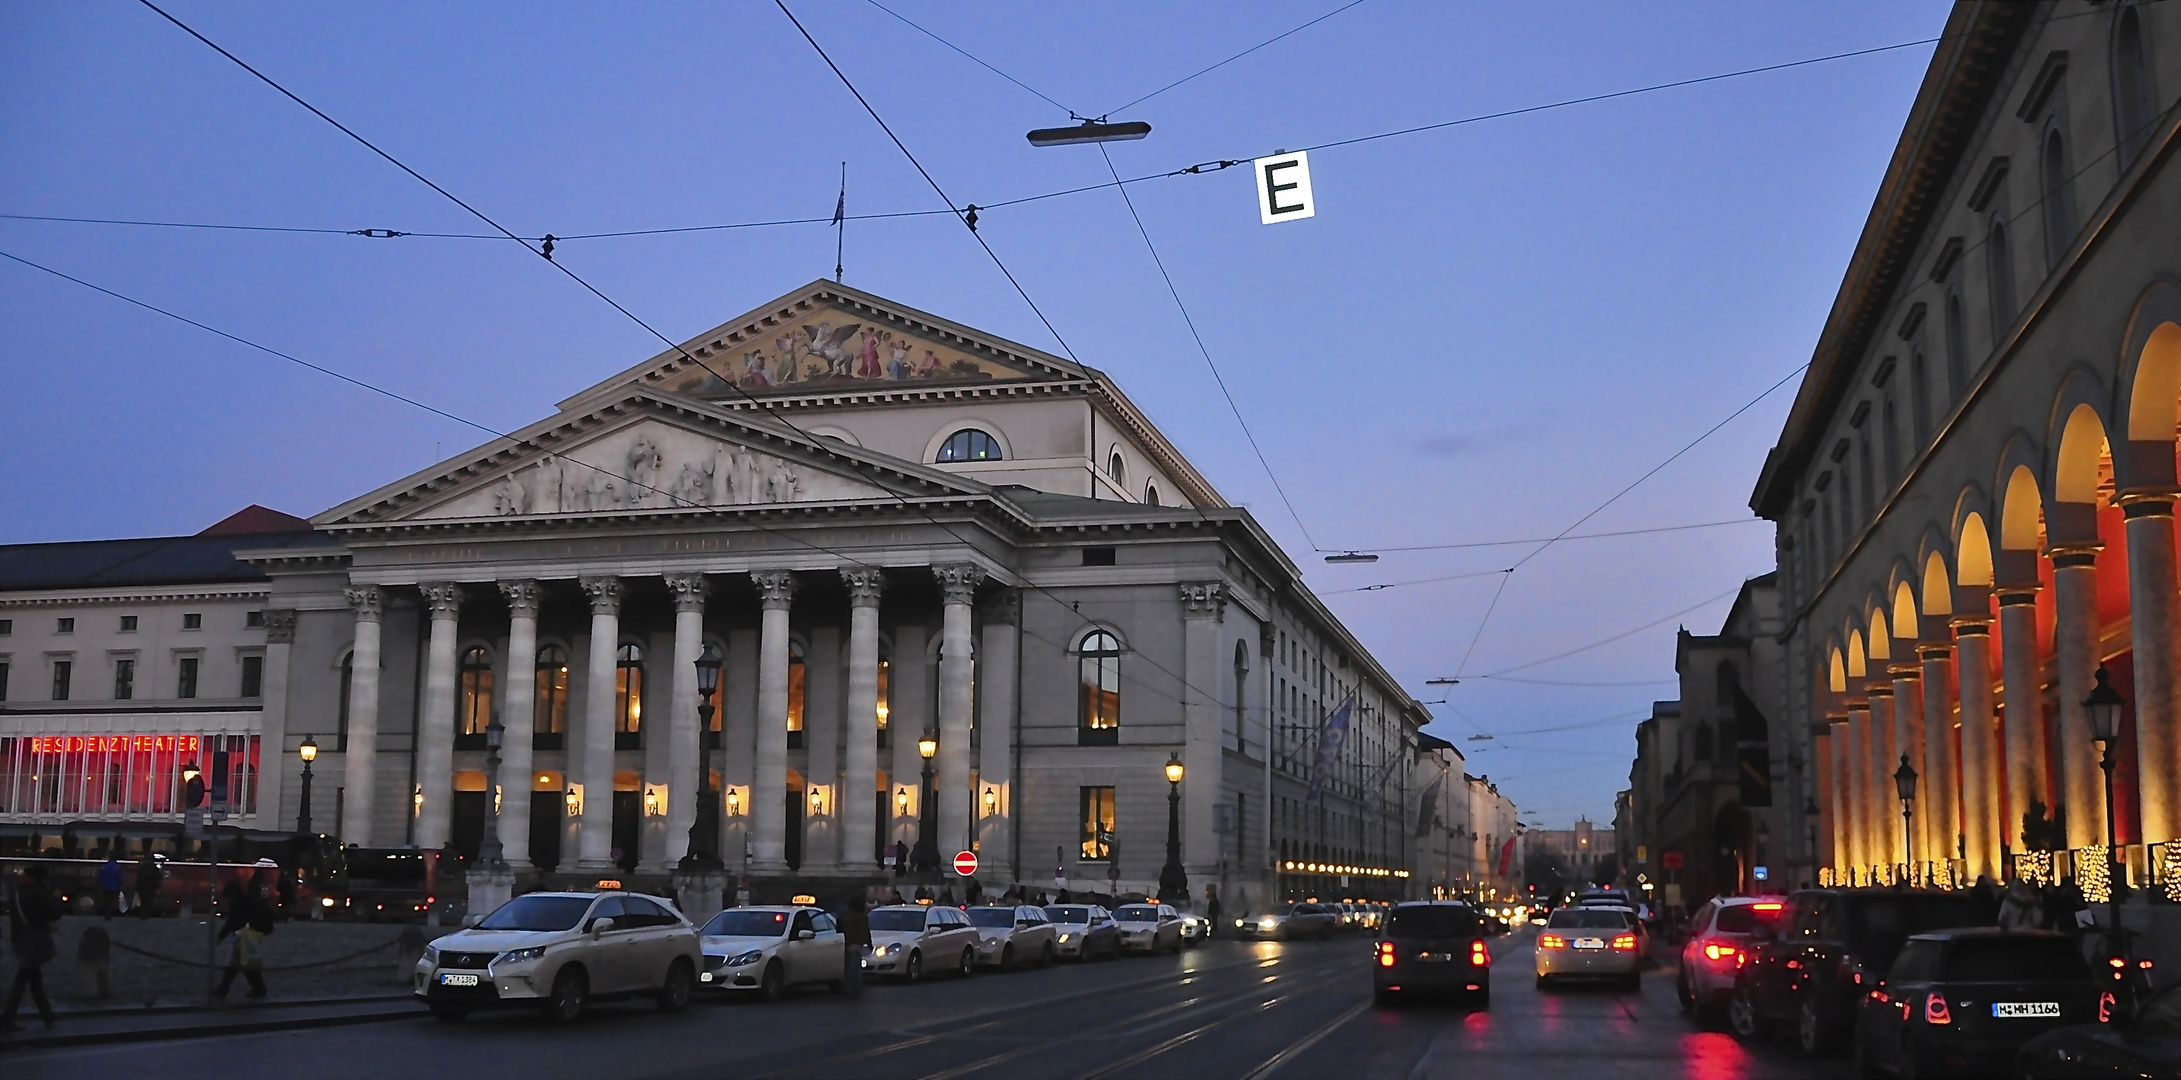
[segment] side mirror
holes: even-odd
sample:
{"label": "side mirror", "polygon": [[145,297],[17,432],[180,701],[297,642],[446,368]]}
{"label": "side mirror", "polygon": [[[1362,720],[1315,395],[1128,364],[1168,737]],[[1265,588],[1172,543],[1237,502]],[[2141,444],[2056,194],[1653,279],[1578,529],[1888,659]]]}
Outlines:
{"label": "side mirror", "polygon": [[590,932],[594,938],[614,929],[617,921],[611,917],[603,917],[592,920]]}
{"label": "side mirror", "polygon": [[795,932],[795,939],[799,941],[806,941],[814,939],[816,933],[811,929],[802,929]]}

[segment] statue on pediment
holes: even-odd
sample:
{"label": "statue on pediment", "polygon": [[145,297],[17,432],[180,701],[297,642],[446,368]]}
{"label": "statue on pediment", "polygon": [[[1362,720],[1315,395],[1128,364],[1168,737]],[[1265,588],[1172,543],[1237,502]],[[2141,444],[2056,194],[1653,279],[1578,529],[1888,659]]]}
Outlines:
{"label": "statue on pediment", "polygon": [[637,435],[626,456],[626,468],[624,472],[627,482],[622,501],[629,507],[644,507],[650,505],[651,497],[656,490],[663,468],[664,459],[657,443],[645,435]]}

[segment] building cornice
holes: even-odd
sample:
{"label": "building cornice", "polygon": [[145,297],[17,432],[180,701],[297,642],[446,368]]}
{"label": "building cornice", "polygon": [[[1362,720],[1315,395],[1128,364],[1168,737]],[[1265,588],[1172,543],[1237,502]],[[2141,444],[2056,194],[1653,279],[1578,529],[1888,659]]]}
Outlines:
{"label": "building cornice", "polygon": [[251,583],[230,586],[180,585],[32,590],[0,594],[0,608],[44,607],[128,603],[156,603],[264,599],[269,596],[270,583]]}

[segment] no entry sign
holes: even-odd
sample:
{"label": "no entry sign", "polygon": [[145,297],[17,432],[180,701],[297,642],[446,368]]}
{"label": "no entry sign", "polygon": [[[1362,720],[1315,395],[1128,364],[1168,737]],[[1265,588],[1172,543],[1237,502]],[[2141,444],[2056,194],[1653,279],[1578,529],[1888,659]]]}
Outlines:
{"label": "no entry sign", "polygon": [[973,876],[977,871],[979,863],[976,853],[964,850],[958,853],[953,859],[952,865],[954,870],[958,875],[966,877]]}

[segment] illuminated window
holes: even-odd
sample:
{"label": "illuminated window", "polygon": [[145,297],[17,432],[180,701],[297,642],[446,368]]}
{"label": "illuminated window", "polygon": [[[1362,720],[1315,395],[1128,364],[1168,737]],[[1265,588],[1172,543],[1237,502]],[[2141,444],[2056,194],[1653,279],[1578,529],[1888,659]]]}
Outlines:
{"label": "illuminated window", "polygon": [[988,432],[973,428],[966,428],[952,434],[940,447],[936,461],[943,462],[996,461],[1004,457],[999,443]]}
{"label": "illuminated window", "polygon": [[567,713],[569,674],[567,655],[561,647],[549,645],[537,651],[535,665],[535,694],[533,710],[533,749],[564,749],[567,726]]}
{"label": "illuminated window", "polygon": [[642,650],[638,645],[622,645],[617,655],[615,682],[616,691],[615,722],[615,750],[640,750],[644,684],[644,670]]}
{"label": "illuminated window", "polygon": [[1080,694],[1079,745],[1117,745],[1118,739],[1120,644],[1113,634],[1095,629],[1081,640],[1079,651]]}
{"label": "illuminated window", "polygon": [[788,745],[791,750],[805,747],[804,715],[806,672],[804,648],[800,642],[790,639],[789,648],[787,719]]}
{"label": "illuminated window", "polygon": [[1111,858],[1115,823],[1115,789],[1111,786],[1079,788],[1080,826],[1079,859],[1083,861],[1106,861]]}
{"label": "illuminated window", "polygon": [[472,646],[463,653],[460,666],[456,724],[457,748],[480,749],[485,746],[486,731],[491,719],[493,684],[493,671],[490,654],[481,646]]}
{"label": "illuminated window", "polygon": [[890,746],[889,724],[890,714],[890,660],[882,648],[877,668],[876,713],[877,745],[882,748]]}
{"label": "illuminated window", "polygon": [[704,745],[715,749],[721,746],[721,734],[724,723],[724,701],[726,686],[726,670],[723,665],[714,684],[714,689],[708,702],[700,697],[700,704],[708,703],[711,707],[711,713],[703,735]]}

